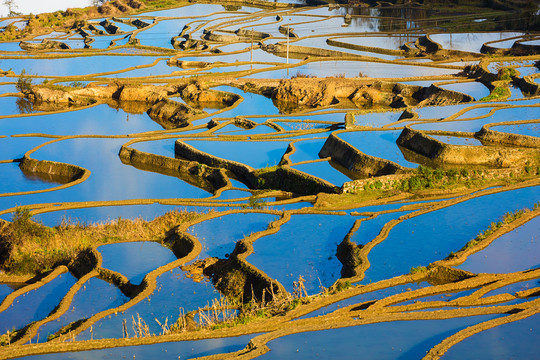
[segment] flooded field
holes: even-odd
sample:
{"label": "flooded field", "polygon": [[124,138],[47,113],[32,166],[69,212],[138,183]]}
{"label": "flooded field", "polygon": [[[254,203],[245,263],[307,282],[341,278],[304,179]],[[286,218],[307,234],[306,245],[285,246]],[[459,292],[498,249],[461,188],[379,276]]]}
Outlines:
{"label": "flooded field", "polygon": [[50,14],[30,15],[25,7],[9,0],[0,11],[13,15],[0,20],[0,359],[136,358],[141,359],[268,359],[359,358],[394,359],[533,358],[538,353],[540,296],[540,60],[538,11],[512,3],[503,8],[435,6],[428,1],[405,5],[369,1],[356,6],[314,1],[205,3],[134,0],[93,2],[94,8],[70,9],[55,1]]}

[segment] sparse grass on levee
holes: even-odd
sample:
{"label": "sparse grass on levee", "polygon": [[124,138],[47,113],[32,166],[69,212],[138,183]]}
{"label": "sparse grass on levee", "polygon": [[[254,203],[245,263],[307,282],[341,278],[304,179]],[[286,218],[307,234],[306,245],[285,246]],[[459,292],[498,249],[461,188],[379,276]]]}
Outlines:
{"label": "sparse grass on levee", "polygon": [[[517,210],[513,212],[509,212],[505,213],[501,220],[496,222],[491,222],[490,226],[485,230],[481,232],[473,239],[468,242],[460,251],[464,251],[472,248],[491,235],[497,230],[505,225],[510,224],[520,218],[525,214],[531,210],[526,208],[526,209]],[[533,209],[534,211],[540,207],[540,202],[534,204]],[[449,256],[450,258],[456,255],[452,252]]]}
{"label": "sparse grass on levee", "polygon": [[65,222],[55,227],[48,227],[32,221],[30,211],[25,208],[18,208],[14,214],[11,222],[0,229],[0,269],[12,274],[38,274],[47,272],[60,265],[68,265],[82,252],[98,245],[126,241],[159,241],[164,239],[168,231],[182,223],[196,219],[203,214],[184,211],[171,211],[151,221],[140,219],[131,220],[119,218],[108,223],[87,225],[78,223]]}
{"label": "sparse grass on levee", "polygon": [[365,183],[362,188],[350,193],[342,194],[319,194],[315,206],[319,208],[336,209],[359,207],[360,204],[376,200],[390,199],[397,200],[398,196],[402,200],[406,198],[438,196],[442,194],[447,194],[484,188],[490,185],[509,185],[536,178],[540,175],[540,166],[527,165],[522,170],[516,168],[515,172],[509,171],[507,175],[500,175],[492,172],[488,169],[474,169],[460,168],[445,170],[421,166],[412,174],[401,180],[395,180],[384,183],[380,180],[375,179]]}
{"label": "sparse grass on levee", "polygon": [[377,180],[367,183],[364,187],[364,191],[391,190],[402,191],[419,194],[426,191],[433,190],[453,190],[463,188],[477,188],[492,183],[499,183],[512,184],[535,176],[540,175],[540,167],[535,169],[531,166],[525,166],[525,172],[518,175],[510,171],[508,176],[494,176],[490,174],[489,170],[475,169],[467,169],[467,168],[443,170],[420,166],[414,175],[406,179],[388,184],[383,184]]}
{"label": "sparse grass on levee", "polygon": [[[227,298],[214,299],[205,309],[199,309],[198,312],[201,322],[199,326],[200,330],[204,328],[212,330],[235,327],[249,324],[278,316],[283,316],[304,304],[308,304],[317,299],[333,295],[346,290],[353,286],[349,280],[339,281],[330,288],[325,288],[321,286],[321,293],[313,295],[308,295],[304,285],[304,280],[301,275],[297,280],[293,282],[294,291],[290,295],[276,298],[267,302],[263,301],[250,301],[249,303],[241,304],[234,300],[231,304]],[[182,324],[186,324],[184,316],[180,316],[171,329],[175,329],[176,332],[185,330]],[[235,308],[235,312],[230,310]]]}

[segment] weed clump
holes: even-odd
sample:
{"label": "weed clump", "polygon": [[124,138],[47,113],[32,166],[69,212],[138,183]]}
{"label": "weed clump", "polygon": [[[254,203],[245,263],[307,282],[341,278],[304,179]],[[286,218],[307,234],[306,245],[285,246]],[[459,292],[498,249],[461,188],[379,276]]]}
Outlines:
{"label": "weed clump", "polygon": [[507,87],[497,86],[491,91],[490,95],[487,96],[480,99],[479,101],[486,101],[499,100],[504,99],[510,96],[510,91]]}
{"label": "weed clump", "polygon": [[498,80],[507,81],[511,81],[513,77],[518,75],[518,74],[517,70],[511,67],[504,67],[500,69],[499,68],[497,76]]}
{"label": "weed clump", "polygon": [[27,76],[25,69],[23,69],[20,75],[16,84],[16,89],[20,92],[24,94],[30,93],[32,84],[32,79]]}
{"label": "weed clump", "polygon": [[424,266],[416,266],[411,268],[409,274],[413,275],[411,274],[423,273],[427,271],[427,268]]}

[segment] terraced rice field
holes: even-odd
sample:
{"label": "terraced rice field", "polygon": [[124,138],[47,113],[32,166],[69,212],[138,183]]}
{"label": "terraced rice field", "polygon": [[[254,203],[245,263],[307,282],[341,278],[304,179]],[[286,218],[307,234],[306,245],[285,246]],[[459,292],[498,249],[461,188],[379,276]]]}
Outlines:
{"label": "terraced rice field", "polygon": [[[380,3],[362,7],[258,1],[225,5],[196,2],[165,8],[135,0],[126,11],[103,3],[100,17],[80,18],[67,29],[28,34],[26,38],[0,43],[0,358],[58,359],[85,358],[183,359],[356,358],[396,359],[534,358],[538,352],[540,175],[538,33],[524,29],[494,30],[504,11],[469,9],[466,15],[416,4],[411,7]],[[29,17],[2,18],[0,32],[24,31]]]}

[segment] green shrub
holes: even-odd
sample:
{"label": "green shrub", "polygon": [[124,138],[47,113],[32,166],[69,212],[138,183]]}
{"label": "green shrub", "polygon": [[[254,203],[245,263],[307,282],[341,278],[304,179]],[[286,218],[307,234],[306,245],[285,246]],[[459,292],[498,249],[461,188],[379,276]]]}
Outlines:
{"label": "green shrub", "polygon": [[427,271],[427,268],[424,266],[415,266],[417,267],[412,267],[410,270],[410,274],[422,273]]}
{"label": "green shrub", "polygon": [[24,94],[28,93],[31,89],[32,83],[32,79],[27,76],[26,73],[25,69],[23,69],[16,84],[16,89],[20,92]]}
{"label": "green shrub", "polygon": [[347,280],[343,282],[341,281],[338,282],[335,288],[335,292],[340,292],[345,290],[351,287],[352,286],[351,282]]}

